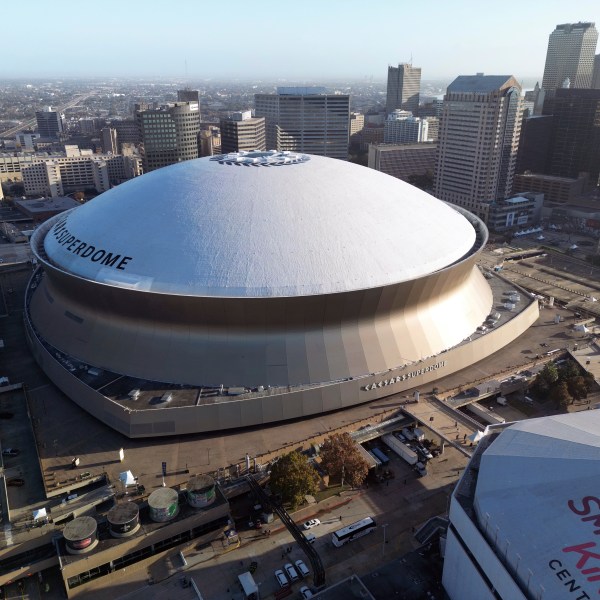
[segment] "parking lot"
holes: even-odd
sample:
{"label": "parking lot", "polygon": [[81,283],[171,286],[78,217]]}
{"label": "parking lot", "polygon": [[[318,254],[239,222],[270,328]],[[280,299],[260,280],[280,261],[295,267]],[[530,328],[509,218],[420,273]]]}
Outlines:
{"label": "parking lot", "polygon": [[[317,504],[307,505],[292,515],[298,524],[317,517],[321,523],[306,532],[315,536],[314,548],[318,551],[326,571],[327,582],[331,584],[354,574],[366,574],[378,568],[386,558],[392,559],[416,548],[418,544],[413,532],[428,519],[446,511],[449,495],[468,459],[453,449],[448,449],[441,455],[429,461],[427,477],[419,477],[412,467],[388,449],[389,464],[385,468],[393,474],[378,484],[371,476],[368,485],[359,490],[348,489]],[[237,582],[237,576],[248,570],[252,562],[256,563],[254,578],[259,587],[262,598],[273,598],[280,589],[274,572],[301,559],[312,572],[311,564],[292,537],[279,521],[263,526],[262,530],[255,530],[240,513],[241,509],[235,500],[232,507],[241,541],[239,548],[225,553],[218,544],[198,549],[192,543],[181,548],[189,566],[184,568],[175,550],[148,571],[157,583],[140,591],[147,573],[130,574],[131,581],[120,586],[120,593],[133,600],[149,600],[153,598],[172,598],[175,589],[181,589],[181,598],[193,597],[180,584],[182,577],[192,578],[205,599],[242,600],[243,595]],[[373,517],[377,524],[376,531],[338,548],[331,543],[331,533],[367,516]],[[312,586],[311,575],[292,583],[293,598],[299,598],[300,586]],[[105,590],[89,593],[89,598],[104,598]],[[165,581],[158,581],[159,573],[171,573]],[[268,527],[270,535],[263,533]]]}

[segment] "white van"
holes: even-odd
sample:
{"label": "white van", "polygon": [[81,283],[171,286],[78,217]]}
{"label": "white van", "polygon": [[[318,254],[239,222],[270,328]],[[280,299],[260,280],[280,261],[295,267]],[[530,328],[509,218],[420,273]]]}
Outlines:
{"label": "white van", "polygon": [[295,560],[295,565],[296,569],[300,575],[304,578],[308,576],[310,572],[308,568],[304,562],[300,559],[296,561]]}
{"label": "white van", "polygon": [[289,579],[293,582],[297,581],[299,578],[298,574],[294,566],[290,563],[286,563],[284,566],[284,569]]}

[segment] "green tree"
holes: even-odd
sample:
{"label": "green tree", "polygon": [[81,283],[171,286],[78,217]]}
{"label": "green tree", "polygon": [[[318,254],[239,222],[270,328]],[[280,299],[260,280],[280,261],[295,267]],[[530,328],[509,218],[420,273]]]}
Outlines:
{"label": "green tree", "polygon": [[543,396],[548,394],[558,380],[559,378],[558,370],[555,364],[550,360],[544,367],[537,376],[533,386],[536,394]]}
{"label": "green tree", "polygon": [[271,469],[270,482],[270,486],[273,493],[280,495],[283,503],[291,505],[292,509],[297,508],[302,502],[306,494],[314,494],[317,490],[318,482],[319,478],[315,470],[308,460],[306,456],[298,452],[291,452],[279,458],[273,465]]}
{"label": "green tree", "polygon": [[583,376],[586,384],[586,389],[588,393],[595,389],[596,385],[596,382],[594,377],[591,373],[586,371]]}
{"label": "green tree", "polygon": [[583,376],[575,376],[577,377],[572,377],[567,380],[567,384],[569,393],[573,396],[573,398],[578,400],[587,398],[588,391],[586,381]]}
{"label": "green tree", "polygon": [[337,481],[341,481],[343,476],[344,481],[355,487],[361,486],[368,474],[368,465],[359,452],[355,445],[355,443],[348,433],[334,434],[325,440],[321,448],[320,454],[322,467],[328,472],[331,478]]}
{"label": "green tree", "polygon": [[567,380],[578,377],[580,374],[580,369],[578,365],[574,360],[568,360],[558,369],[559,379],[563,380]]}
{"label": "green tree", "polygon": [[566,381],[559,381],[552,389],[551,394],[551,398],[558,409],[564,412],[568,410],[569,405],[573,403],[573,398],[570,393]]}

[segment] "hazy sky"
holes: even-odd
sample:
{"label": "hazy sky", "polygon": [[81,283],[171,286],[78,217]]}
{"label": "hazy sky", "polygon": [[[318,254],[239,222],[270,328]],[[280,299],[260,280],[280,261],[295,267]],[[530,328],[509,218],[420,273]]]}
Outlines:
{"label": "hazy sky", "polygon": [[0,77],[142,76],[184,77],[186,73],[191,78],[288,78],[297,80],[373,77],[382,81],[387,76],[387,65],[411,61],[422,68],[422,79],[448,78],[467,73],[512,74],[520,78],[541,77],[549,34],[559,22],[594,21],[600,29],[600,0],[504,0],[498,3],[481,0],[258,0],[209,2],[205,0],[102,0],[91,2],[79,0],[29,0],[13,7],[22,12],[19,24],[4,41],[15,46],[5,51]]}

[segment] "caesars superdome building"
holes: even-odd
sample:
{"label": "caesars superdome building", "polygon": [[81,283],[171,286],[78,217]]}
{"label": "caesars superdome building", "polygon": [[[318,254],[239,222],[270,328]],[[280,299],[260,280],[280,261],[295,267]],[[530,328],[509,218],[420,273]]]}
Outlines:
{"label": "caesars superdome building", "polygon": [[32,236],[32,246],[40,266],[32,278],[26,296],[26,321],[29,343],[40,366],[63,392],[99,419],[132,438],[219,430],[281,421],[344,408],[427,383],[488,356],[523,332],[537,317],[537,303],[532,303],[484,337],[472,335],[494,307],[492,288],[474,263],[488,236],[484,224],[466,211],[450,206],[401,181],[378,172],[334,159],[288,153],[254,152],[199,159],[163,168],[118,186],[86,204],[45,222]]}

